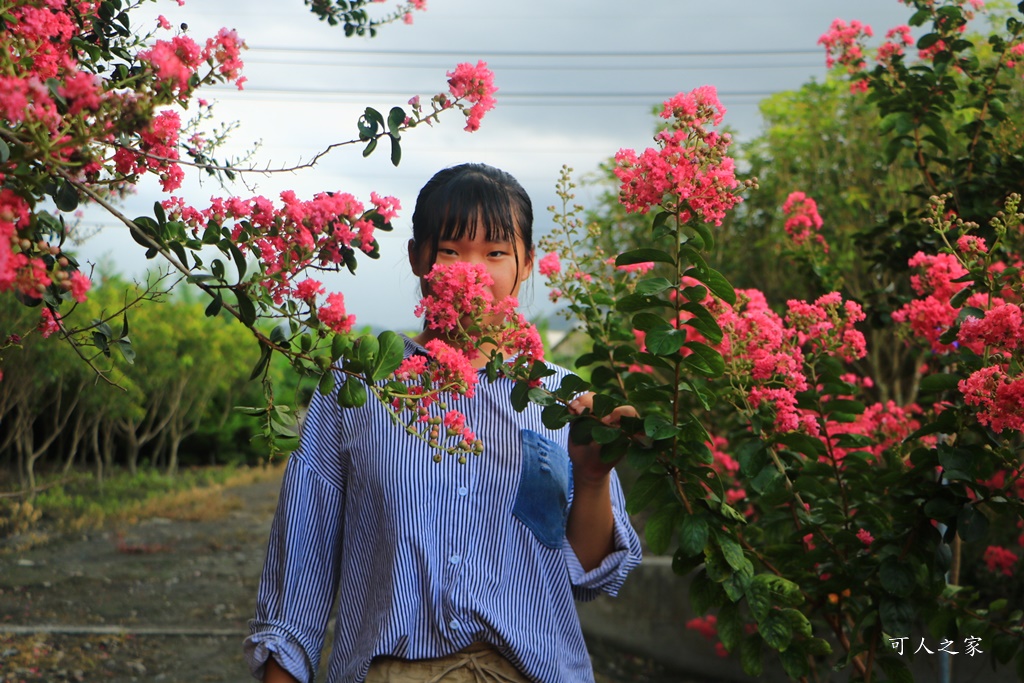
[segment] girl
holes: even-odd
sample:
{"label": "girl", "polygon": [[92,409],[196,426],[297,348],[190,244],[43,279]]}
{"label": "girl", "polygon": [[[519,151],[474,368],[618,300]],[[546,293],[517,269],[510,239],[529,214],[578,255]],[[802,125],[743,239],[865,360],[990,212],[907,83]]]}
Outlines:
{"label": "girl", "polygon": [[[594,681],[573,600],[616,593],[640,557],[639,541],[625,514],[621,488],[611,465],[601,460],[598,446],[569,444],[567,428],[552,432],[543,426],[537,405],[516,413],[509,400],[512,382],[502,377],[491,383],[482,372],[473,397],[459,399],[459,407],[487,447],[483,454],[462,465],[450,456],[436,464],[426,444],[393,425],[387,411],[374,400],[359,409],[340,409],[332,396],[315,395],[308,411],[300,446],[287,464],[246,651],[252,673],[266,682],[313,680],[336,593],[338,601],[328,683],[498,680],[515,682],[574,683]],[[485,165],[467,164],[439,171],[421,190],[415,208],[409,258],[413,272],[422,279],[434,264],[458,261],[483,264],[492,277],[494,300],[516,295],[533,266],[532,205],[523,188],[509,174]],[[429,329],[405,343],[405,355],[426,354],[424,344],[442,333]],[[568,372],[558,367],[556,374],[543,380],[554,389]],[[585,395],[570,407],[578,414],[591,404]],[[615,424],[627,408],[604,419]]]}

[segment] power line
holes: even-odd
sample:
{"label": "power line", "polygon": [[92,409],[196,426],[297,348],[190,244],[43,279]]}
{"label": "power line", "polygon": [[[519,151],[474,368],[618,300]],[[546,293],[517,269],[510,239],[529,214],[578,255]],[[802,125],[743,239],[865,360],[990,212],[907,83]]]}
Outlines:
{"label": "power line", "polygon": [[[568,93],[546,92],[517,92],[500,89],[497,97],[504,103],[508,101],[539,100],[543,101],[560,100],[572,101],[591,100],[642,100],[656,102],[673,94],[668,90],[624,93],[620,92],[582,92]],[[410,92],[358,90],[348,90],[342,91],[321,89],[248,86],[241,92],[227,86],[211,87],[220,94],[238,94],[243,96],[247,93],[257,93],[271,95],[313,95],[319,97],[355,98],[378,97],[394,99],[409,97]],[[775,94],[775,90],[743,91],[720,91],[718,97],[759,98]]]}
{"label": "power line", "polygon": [[[502,65],[494,69],[501,72],[518,71],[543,71],[548,73],[563,71],[625,72],[648,71],[705,71],[736,70],[740,71],[782,69],[807,69],[824,68],[823,63],[789,63],[777,64],[765,63],[728,65],[724,64],[705,64],[690,66],[660,64],[631,66],[541,65],[534,66],[520,65]],[[266,65],[293,66],[320,66],[383,69],[416,70],[443,70],[452,68],[450,63],[428,64],[418,63],[400,63],[390,64],[372,63],[313,61],[290,61],[273,59],[247,58],[246,63]]]}
{"label": "power line", "polygon": [[314,53],[321,54],[345,54],[371,56],[381,55],[398,56],[438,56],[476,58],[483,53],[487,57],[564,58],[606,58],[610,59],[651,58],[728,57],[735,56],[781,56],[822,55],[822,48],[791,49],[713,50],[677,51],[638,51],[624,52],[602,51],[548,51],[498,50],[494,51],[398,49],[378,50],[290,46],[250,46],[250,52]]}

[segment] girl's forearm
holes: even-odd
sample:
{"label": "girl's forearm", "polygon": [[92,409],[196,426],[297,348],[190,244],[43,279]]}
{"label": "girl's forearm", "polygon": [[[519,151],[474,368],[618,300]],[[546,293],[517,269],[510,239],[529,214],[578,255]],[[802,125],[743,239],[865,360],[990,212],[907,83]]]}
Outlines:
{"label": "girl's forearm", "polygon": [[267,660],[264,672],[263,683],[298,683],[296,679],[292,676],[279,665],[272,656]]}
{"label": "girl's forearm", "polygon": [[609,474],[596,480],[574,481],[573,503],[571,507],[566,530],[567,539],[585,571],[589,571],[599,566],[605,557],[614,551],[614,519],[610,497],[611,479]]}

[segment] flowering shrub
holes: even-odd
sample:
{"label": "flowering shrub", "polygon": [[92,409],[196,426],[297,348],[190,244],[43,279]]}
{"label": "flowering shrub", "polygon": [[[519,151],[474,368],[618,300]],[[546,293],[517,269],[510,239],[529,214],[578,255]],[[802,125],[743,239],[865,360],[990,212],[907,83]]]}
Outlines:
{"label": "flowering shrub", "polygon": [[[270,172],[214,158],[220,138],[200,130],[211,117],[209,102],[195,97],[200,88],[223,82],[243,88],[242,38],[227,28],[199,41],[161,15],[154,30],[140,33],[130,20],[133,7],[116,0],[0,0],[0,27],[5,39],[0,55],[0,179],[0,295],[11,295],[40,311],[38,332],[71,343],[102,377],[110,378],[114,350],[129,364],[135,356],[127,333],[116,335],[108,324],[76,322],[73,310],[89,296],[90,276],[66,248],[70,230],[64,216],[86,202],[98,205],[124,225],[149,258],[160,258],[209,297],[207,316],[224,312],[241,320],[260,342],[261,356],[252,375],[265,377],[271,353],[284,353],[301,373],[330,378],[327,368],[372,342],[355,338],[341,292],[327,292],[309,271],[356,269],[358,255],[378,257],[377,230],[388,230],[401,207],[395,198],[371,193],[368,202],[343,191],[319,193],[309,200],[284,191],[277,202],[264,197],[214,197],[208,207],[193,207],[174,194],[190,166],[230,180],[246,172]],[[368,107],[357,123],[357,139],[331,145],[302,167],[308,167],[337,145],[364,144],[363,156],[372,153],[381,139],[388,139],[393,164],[401,162],[401,133],[422,123],[436,123],[444,110],[459,109],[467,116],[466,130],[478,130],[482,116],[495,105],[493,75],[483,64],[460,64],[449,74],[448,89],[422,106],[418,97],[410,101],[411,113],[394,106],[386,116]],[[422,0],[402,4],[375,17],[366,0],[306,3],[315,13],[330,24],[343,24],[346,34],[374,35],[379,26],[426,7]],[[147,173],[156,176],[168,197],[155,205],[153,215],[131,219],[120,212],[116,201]],[[267,408],[254,411],[267,417],[267,435],[295,436],[295,416],[275,409],[269,386]],[[34,330],[3,329],[0,352]],[[375,382],[381,366],[372,363],[361,380]],[[262,321],[287,321],[268,331]]]}
{"label": "flowering shrub", "polygon": [[[873,31],[863,24],[836,22],[822,39],[839,77],[877,108],[885,154],[917,170],[908,206],[876,208],[888,224],[861,228],[861,261],[839,252],[822,236],[829,219],[811,198],[828,188],[791,188],[777,220],[787,254],[810,266],[820,291],[806,300],[773,301],[757,288],[736,289],[710,264],[722,215],[740,201],[727,141],[709,131],[724,112],[707,89],[681,94],[665,103],[669,126],[655,137],[657,148],[617,153],[614,170],[621,207],[638,214],[654,214],[624,253],[609,254],[599,225],[583,225],[566,175],[559,184],[564,204],[556,214],[557,235],[542,242],[544,271],[553,293],[594,342],[576,362],[598,393],[597,415],[628,402],[644,417],[621,430],[589,429],[610,457],[623,457],[639,474],[627,497],[630,511],[649,510],[645,532],[651,551],[672,554],[675,571],[691,576],[692,628],[717,640],[752,676],[761,673],[766,646],[792,678],[816,677],[830,667],[851,667],[853,680],[912,679],[897,644],[920,628],[937,638],[977,643],[996,666],[1013,664],[1024,677],[1024,615],[1019,609],[1022,587],[993,577],[1017,576],[1023,552],[1021,341],[1023,214],[1020,210],[1020,139],[1011,135],[1006,106],[1021,92],[1021,75],[1010,70],[1024,27],[1015,14],[987,39],[991,57],[963,29],[980,4],[907,0],[916,10],[907,25],[931,27],[917,39],[918,56],[909,56],[910,29],[897,26],[877,51],[862,43]],[[880,358],[909,359],[888,373],[874,373]],[[614,267],[653,262],[651,270],[631,273]],[[966,123],[955,115],[967,107],[981,113]],[[896,378],[910,393],[880,386]],[[708,196],[716,197],[717,209],[705,209]],[[869,272],[878,289],[863,285]]]}

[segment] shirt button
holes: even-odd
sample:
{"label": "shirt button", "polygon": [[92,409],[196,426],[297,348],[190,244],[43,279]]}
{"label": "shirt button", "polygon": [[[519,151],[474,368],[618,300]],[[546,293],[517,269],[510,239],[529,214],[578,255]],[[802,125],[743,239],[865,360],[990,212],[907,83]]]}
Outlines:
{"label": "shirt button", "polygon": [[457,554],[453,555],[449,558],[450,563],[454,564],[458,564],[461,560],[461,556]]}
{"label": "shirt button", "polygon": [[468,493],[468,488],[464,486],[460,486],[457,491],[459,496],[466,496]]}
{"label": "shirt button", "polygon": [[458,630],[462,627],[459,621],[455,619],[452,619],[449,623],[449,627],[453,630]]}

